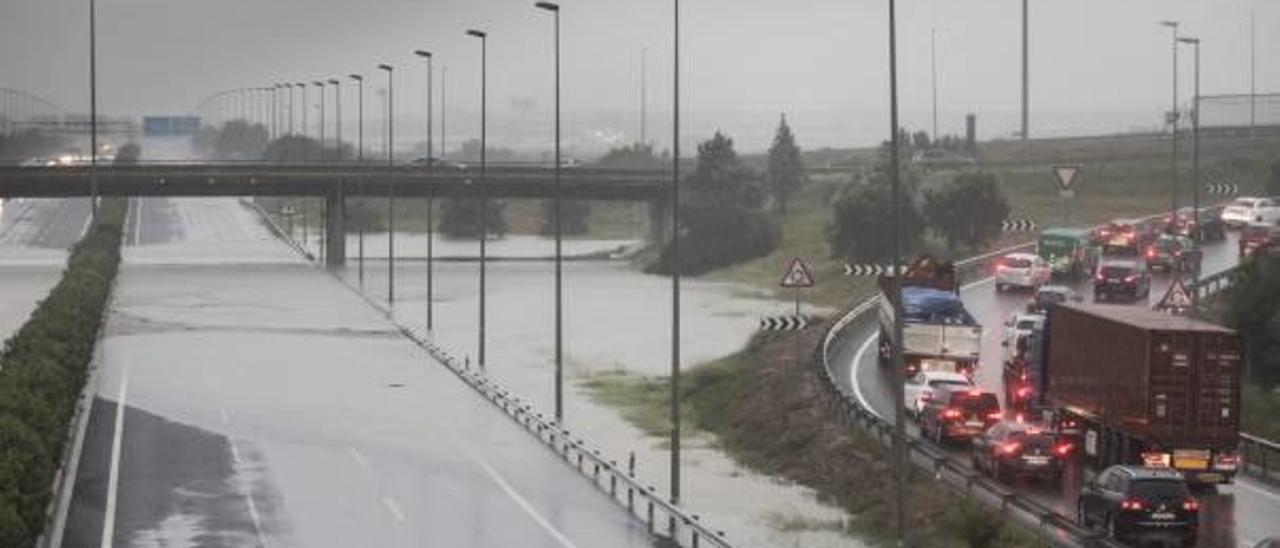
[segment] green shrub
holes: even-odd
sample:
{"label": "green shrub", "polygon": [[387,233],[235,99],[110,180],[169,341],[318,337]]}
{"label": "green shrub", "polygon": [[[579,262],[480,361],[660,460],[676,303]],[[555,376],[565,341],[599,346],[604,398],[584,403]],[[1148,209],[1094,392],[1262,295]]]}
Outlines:
{"label": "green shrub", "polygon": [[[777,248],[781,239],[781,230],[776,220],[762,212],[734,206],[704,206],[696,205],[682,208],[682,226],[685,230],[679,237],[681,249],[680,254],[681,274],[699,275],[718,268],[767,255]],[[668,274],[674,264],[672,247],[667,244],[656,262],[647,269],[650,273]]]}
{"label": "green shrub", "polygon": [[16,548],[32,547],[43,529],[46,509],[53,494],[49,490],[59,465],[78,398],[83,389],[109,293],[119,265],[121,230],[128,205],[122,199],[103,200],[95,225],[72,250],[61,279],[0,351],[0,546]]}

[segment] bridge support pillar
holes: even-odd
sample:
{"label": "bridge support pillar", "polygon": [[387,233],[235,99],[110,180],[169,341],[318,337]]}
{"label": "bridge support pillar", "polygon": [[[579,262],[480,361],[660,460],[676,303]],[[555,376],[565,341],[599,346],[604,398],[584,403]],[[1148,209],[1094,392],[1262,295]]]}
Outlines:
{"label": "bridge support pillar", "polygon": [[344,265],[346,257],[345,196],[343,192],[341,182],[336,188],[325,195],[325,259],[327,267],[339,267]]}
{"label": "bridge support pillar", "polygon": [[671,229],[673,215],[669,198],[663,197],[653,199],[648,202],[649,231],[648,242],[649,247],[660,248],[666,245],[672,236]]}

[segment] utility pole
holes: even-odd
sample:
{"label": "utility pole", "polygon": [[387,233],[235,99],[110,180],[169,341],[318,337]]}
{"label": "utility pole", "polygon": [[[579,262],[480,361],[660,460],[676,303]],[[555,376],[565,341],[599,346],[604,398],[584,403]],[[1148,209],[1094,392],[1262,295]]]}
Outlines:
{"label": "utility pole", "polygon": [[481,43],[481,84],[480,95],[481,117],[480,140],[480,185],[477,192],[480,200],[479,269],[479,298],[478,351],[479,365],[482,371],[486,371],[486,322],[487,262],[488,206],[486,193],[487,173],[487,33],[479,30],[467,30],[465,34],[479,39]]}
{"label": "utility pole", "polygon": [[[357,163],[363,167],[364,133],[364,103],[363,96],[364,80],[362,75],[352,73],[349,77],[358,83],[358,104],[357,109],[358,113],[357,136]],[[358,234],[358,275],[359,287],[363,292],[364,286],[364,222],[357,222]],[[363,179],[357,179],[357,193],[363,200]]]}
{"label": "utility pole", "polygon": [[99,193],[97,174],[97,158],[98,154],[97,133],[97,97],[96,74],[96,0],[90,0],[90,117],[91,139],[90,164],[91,210],[91,217],[96,220],[98,211]]}
{"label": "utility pole", "polygon": [[1171,205],[1170,214],[1172,218],[1176,218],[1178,199],[1178,123],[1180,115],[1178,109],[1178,65],[1177,61],[1178,53],[1178,33],[1179,23],[1174,21],[1165,21],[1160,24],[1172,28],[1172,108],[1169,118],[1172,127],[1171,174]]}
{"label": "utility pole", "polygon": [[1250,138],[1256,149],[1256,13],[1251,9],[1250,16],[1250,41],[1251,45],[1250,52]]}
{"label": "utility pole", "polygon": [[563,272],[562,245],[563,235],[561,213],[562,195],[561,172],[562,168],[561,151],[561,104],[560,71],[561,67],[560,44],[560,6],[552,2],[540,1],[534,5],[553,14],[554,18],[554,95],[555,99],[554,156],[554,175],[553,219],[555,236],[555,274],[554,278],[555,310],[554,357],[555,361],[554,402],[555,417],[557,424],[563,424],[564,419],[563,402]]}
{"label": "utility pole", "polygon": [[939,137],[938,128],[938,93],[937,74],[936,51],[936,27],[931,30],[931,62],[932,84],[932,105],[933,109],[932,124],[932,139],[935,143]]}
{"label": "utility pole", "polygon": [[[395,176],[393,172],[389,171],[388,176],[387,202],[388,220],[388,314],[394,317],[394,282],[395,266],[394,243],[394,190]],[[394,102],[393,81],[394,69],[390,64],[381,64],[377,67],[387,73],[387,109],[386,113],[387,143],[386,152],[388,169],[394,169]]]}
{"label": "utility pole", "polygon": [[641,55],[641,68],[640,73],[641,77],[640,88],[640,144],[648,144],[647,135],[647,48],[642,48]]}
{"label": "utility pole", "polygon": [[679,242],[680,117],[680,0],[674,0],[673,37],[674,48],[673,71],[673,119],[671,204],[672,294],[672,337],[670,393],[671,448],[670,459],[670,499],[672,504],[680,504],[680,460],[681,438],[680,393],[680,284],[681,258]]}
{"label": "utility pole", "polygon": [[[906,458],[904,401],[904,361],[902,351],[902,343],[904,335],[902,292],[904,241],[903,235],[899,160],[900,136],[898,114],[898,94],[896,40],[896,0],[889,0],[889,35],[891,115],[891,135],[890,178],[892,186],[892,209],[894,249],[893,278],[894,304],[895,310],[893,331],[894,341],[892,355],[892,378],[894,414],[894,467],[896,480],[895,507],[895,531],[898,547],[906,547]],[[1025,51],[1024,47],[1024,106],[1025,102]],[[1025,25],[1025,0],[1024,1],[1024,29]],[[1024,129],[1024,144],[1026,138]]]}
{"label": "utility pole", "polygon": [[1029,23],[1028,0],[1022,0],[1022,106],[1022,113],[1021,128],[1024,157],[1029,156]]}

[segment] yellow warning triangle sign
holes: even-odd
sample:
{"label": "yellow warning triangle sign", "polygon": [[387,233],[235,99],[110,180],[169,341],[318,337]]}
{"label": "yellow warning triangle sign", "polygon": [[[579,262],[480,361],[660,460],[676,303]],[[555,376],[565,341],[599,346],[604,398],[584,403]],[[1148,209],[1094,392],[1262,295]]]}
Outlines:
{"label": "yellow warning triangle sign", "polygon": [[808,265],[800,258],[794,258],[781,281],[780,286],[784,288],[804,288],[813,287],[814,283],[814,278]]}
{"label": "yellow warning triangle sign", "polygon": [[1181,278],[1177,278],[1171,285],[1169,289],[1156,307],[1161,310],[1179,309],[1190,309],[1193,305],[1193,299],[1190,291],[1183,282]]}

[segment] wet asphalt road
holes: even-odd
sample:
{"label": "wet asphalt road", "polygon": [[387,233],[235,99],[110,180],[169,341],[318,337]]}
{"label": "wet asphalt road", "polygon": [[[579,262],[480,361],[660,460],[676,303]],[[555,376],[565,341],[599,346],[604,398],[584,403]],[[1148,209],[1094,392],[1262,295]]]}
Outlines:
{"label": "wet asphalt road", "polygon": [[112,524],[108,545],[138,547],[346,546],[541,547],[652,546],[647,532],[553,454],[401,336],[381,316],[331,278],[299,262],[234,200],[173,200],[150,198],[135,203],[126,225],[126,256],[102,347],[102,373],[77,474],[63,547],[103,547],[104,525]]}
{"label": "wet asphalt road", "polygon": [[[1235,485],[1219,487],[1217,492],[1203,495],[1201,535],[1198,546],[1220,548],[1251,545],[1269,535],[1280,535],[1280,491],[1246,476],[1238,476]],[[1029,295],[1021,292],[997,292],[990,279],[965,286],[961,295],[968,309],[984,326],[982,364],[974,379],[982,386],[1003,398],[1003,383],[999,361],[1003,351],[1000,345],[1004,323],[1011,315],[1024,309]],[[863,335],[849,338],[852,348],[844,349],[841,356],[849,366],[850,386],[881,416],[893,419],[892,397],[888,375],[878,368],[875,351],[876,327],[873,322],[864,325]],[[1084,474],[1081,469],[1068,470],[1063,485],[1049,485],[1026,482],[1015,486],[1019,492],[1065,515],[1074,515],[1076,496]],[[1227,241],[1204,245],[1203,276],[1230,268],[1237,262],[1237,233],[1229,233]],[[1153,278],[1150,298],[1129,306],[1149,306],[1159,301],[1168,288],[1171,279],[1169,275],[1156,273]],[[1087,301],[1092,301],[1091,287],[1087,280],[1069,285]],[[962,463],[969,463],[968,451],[963,448],[949,448],[952,456]],[[913,422],[908,422],[909,435],[920,436]]]}

